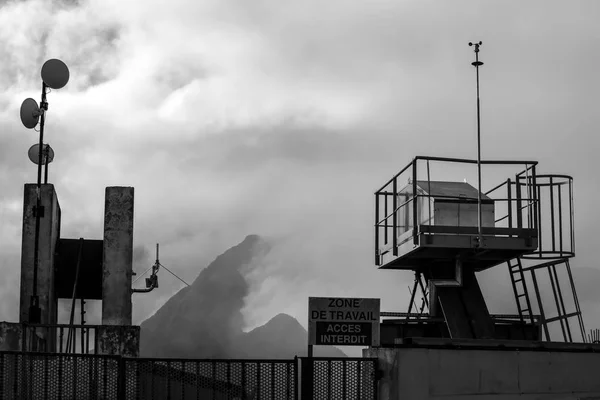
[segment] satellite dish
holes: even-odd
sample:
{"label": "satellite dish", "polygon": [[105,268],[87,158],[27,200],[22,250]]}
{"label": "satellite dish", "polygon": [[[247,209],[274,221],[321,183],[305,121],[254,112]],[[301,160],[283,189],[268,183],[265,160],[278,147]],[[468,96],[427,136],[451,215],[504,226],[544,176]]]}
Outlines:
{"label": "satellite dish", "polygon": [[38,123],[40,115],[40,110],[38,105],[36,101],[32,98],[28,98],[23,101],[21,106],[20,113],[21,120],[24,126],[30,129],[34,128]]}
{"label": "satellite dish", "polygon": [[[47,144],[44,145],[44,149],[47,153],[42,155],[42,165],[48,164],[52,162],[54,158],[54,152],[52,148]],[[28,152],[29,159],[35,164],[38,165],[39,161],[39,144],[34,144],[36,145],[31,146]]]}
{"label": "satellite dish", "polygon": [[68,68],[65,63],[57,59],[50,59],[43,64],[41,71],[41,75],[42,79],[47,86],[53,89],[60,89],[66,85],[69,79],[69,72]]}

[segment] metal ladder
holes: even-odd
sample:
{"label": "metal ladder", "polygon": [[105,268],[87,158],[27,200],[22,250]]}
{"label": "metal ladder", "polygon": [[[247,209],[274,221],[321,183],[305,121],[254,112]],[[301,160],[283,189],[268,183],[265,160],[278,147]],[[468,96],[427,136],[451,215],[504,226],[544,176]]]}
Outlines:
{"label": "metal ladder", "polygon": [[519,315],[521,322],[524,322],[527,317],[533,324],[533,315],[531,303],[528,293],[524,272],[520,258],[516,258],[508,261],[509,272]]}
{"label": "metal ladder", "polygon": [[[410,315],[414,305],[415,309],[419,309],[418,314],[422,316],[426,307],[429,311],[428,297],[429,295],[428,290],[428,286],[423,284],[422,278],[422,274],[418,272],[415,272],[415,276],[414,287],[411,289],[409,286],[409,293],[411,294],[411,298],[409,306],[408,315]],[[420,286],[422,299],[421,307],[417,307],[416,300],[415,298],[417,290]]]}

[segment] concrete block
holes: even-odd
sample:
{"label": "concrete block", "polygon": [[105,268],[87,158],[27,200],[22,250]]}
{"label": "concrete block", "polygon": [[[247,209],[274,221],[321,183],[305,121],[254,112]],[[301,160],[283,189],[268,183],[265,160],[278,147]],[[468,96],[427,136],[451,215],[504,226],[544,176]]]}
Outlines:
{"label": "concrete block", "polygon": [[600,393],[600,382],[597,372],[600,368],[600,354],[595,352],[549,352],[520,352],[519,357],[519,380],[521,391],[528,393],[561,393],[565,394],[573,392],[586,391]]}
{"label": "concrete block", "polygon": [[430,395],[435,396],[468,396],[482,393],[495,394],[516,394],[520,392],[517,366],[519,362],[518,353],[510,351],[486,351],[482,350],[470,351],[453,350],[437,351],[431,350],[429,354],[429,367]]}
{"label": "concrete block", "polygon": [[22,324],[18,323],[12,323],[2,321],[4,322],[0,322],[0,351],[21,351],[22,335]]}
{"label": "concrete block", "polygon": [[102,325],[132,325],[132,306],[131,297],[133,246],[134,191],[133,187],[106,187],[105,199],[104,233],[103,250],[102,317]]}
{"label": "concrete block", "polygon": [[138,326],[127,325],[123,326],[110,325],[106,325],[98,328],[97,332],[99,349],[98,350],[99,354],[114,355],[118,355],[126,357],[139,357],[139,349],[140,327]]}
{"label": "concrete block", "polygon": [[[44,208],[44,215],[40,220],[39,243],[39,257],[37,287],[37,293],[39,297],[39,305],[41,309],[41,324],[55,324],[57,320],[57,300],[54,296],[54,262],[56,246],[60,235],[60,228],[61,212],[57,196],[53,184],[43,184],[40,191],[41,195],[41,203]],[[19,322],[29,322],[29,309],[33,286],[34,249],[36,218],[34,214],[34,208],[37,198],[37,184],[24,184],[24,203],[22,241],[21,274],[20,307]]]}
{"label": "concrete block", "polygon": [[[364,356],[377,357],[384,372],[384,378],[379,384],[381,399],[434,399],[457,400],[461,399],[484,400],[511,400],[522,399],[541,400],[592,399],[600,396],[600,383],[597,372],[600,367],[600,354],[595,352],[569,351],[547,351],[507,350],[472,348],[455,349],[402,347],[396,348],[369,349],[363,352]],[[392,375],[391,379],[386,377]]]}
{"label": "concrete block", "polygon": [[363,350],[363,358],[378,358],[378,369],[382,372],[382,376],[378,383],[378,400],[389,400],[397,398],[397,389],[395,383],[397,379],[397,369],[398,365],[396,361],[396,353],[395,349],[379,348],[368,348]]}

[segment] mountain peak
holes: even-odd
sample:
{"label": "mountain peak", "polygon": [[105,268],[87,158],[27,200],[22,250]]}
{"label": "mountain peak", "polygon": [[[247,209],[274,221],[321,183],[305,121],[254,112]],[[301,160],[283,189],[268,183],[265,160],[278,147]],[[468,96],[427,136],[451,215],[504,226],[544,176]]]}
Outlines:
{"label": "mountain peak", "polygon": [[268,332],[274,335],[279,335],[293,328],[294,330],[303,329],[299,322],[293,317],[287,314],[283,313],[279,313],[263,325],[258,327],[253,330],[253,332],[258,333],[264,334]]}
{"label": "mountain peak", "polygon": [[269,320],[266,325],[272,325],[289,327],[290,326],[300,325],[298,321],[295,318],[288,314],[283,313],[279,313],[274,317]]}
{"label": "mountain peak", "polygon": [[262,240],[262,239],[259,235],[255,234],[250,234],[246,236],[242,243],[254,244],[257,242]]}
{"label": "mountain peak", "polygon": [[[290,315],[279,313],[265,324],[247,333],[243,332],[244,319],[242,311],[250,289],[243,270],[248,266],[261,262],[262,258],[269,252],[271,245],[257,234],[247,235],[242,242],[232,247],[219,256],[208,266],[202,270],[192,285],[180,291],[172,297],[151,317],[141,324],[140,355],[147,357],[246,358],[292,358],[306,353],[307,345],[307,332],[297,320]],[[339,350],[335,349],[335,356],[344,356]]]}
{"label": "mountain peak", "polygon": [[282,313],[280,313],[278,314],[269,321],[272,322],[280,322],[278,323],[285,322],[289,322],[293,321],[296,322],[296,319],[288,314]]}

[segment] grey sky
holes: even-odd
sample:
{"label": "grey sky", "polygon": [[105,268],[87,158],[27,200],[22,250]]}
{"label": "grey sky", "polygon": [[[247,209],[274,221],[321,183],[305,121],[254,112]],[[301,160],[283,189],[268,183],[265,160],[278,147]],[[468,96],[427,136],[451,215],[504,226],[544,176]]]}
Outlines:
{"label": "grey sky", "polygon": [[[0,157],[0,268],[2,272],[0,320],[16,320],[23,182],[35,181],[35,168],[25,154],[38,136],[20,125],[18,108],[25,97],[39,98],[39,72],[44,59],[61,58],[71,69],[71,80],[66,88],[50,93],[46,136],[56,153],[49,180],[56,185],[63,212],[63,237],[101,238],[104,186],[129,185],[136,187],[135,245],[148,248],[150,257],[135,265],[139,273],[150,265],[155,242],[162,243],[161,262],[191,282],[208,262],[252,232],[280,241],[269,262],[251,276],[255,289],[245,313],[250,328],[281,312],[289,312],[305,324],[308,295],[380,296],[385,310],[403,310],[409,274],[377,271],[373,264],[373,192],[417,154],[475,158],[475,88],[471,41],[482,40],[482,157],[540,160],[542,172],[571,174],[575,177],[577,257],[572,266],[596,267],[593,257],[594,234],[600,221],[596,206],[598,158],[597,76],[600,3],[593,1],[319,1],[283,2],[279,0],[244,2],[214,0],[46,2],[40,1],[5,2],[0,8]],[[158,290],[135,301],[135,322],[142,321],[181,286],[165,274]]]}

